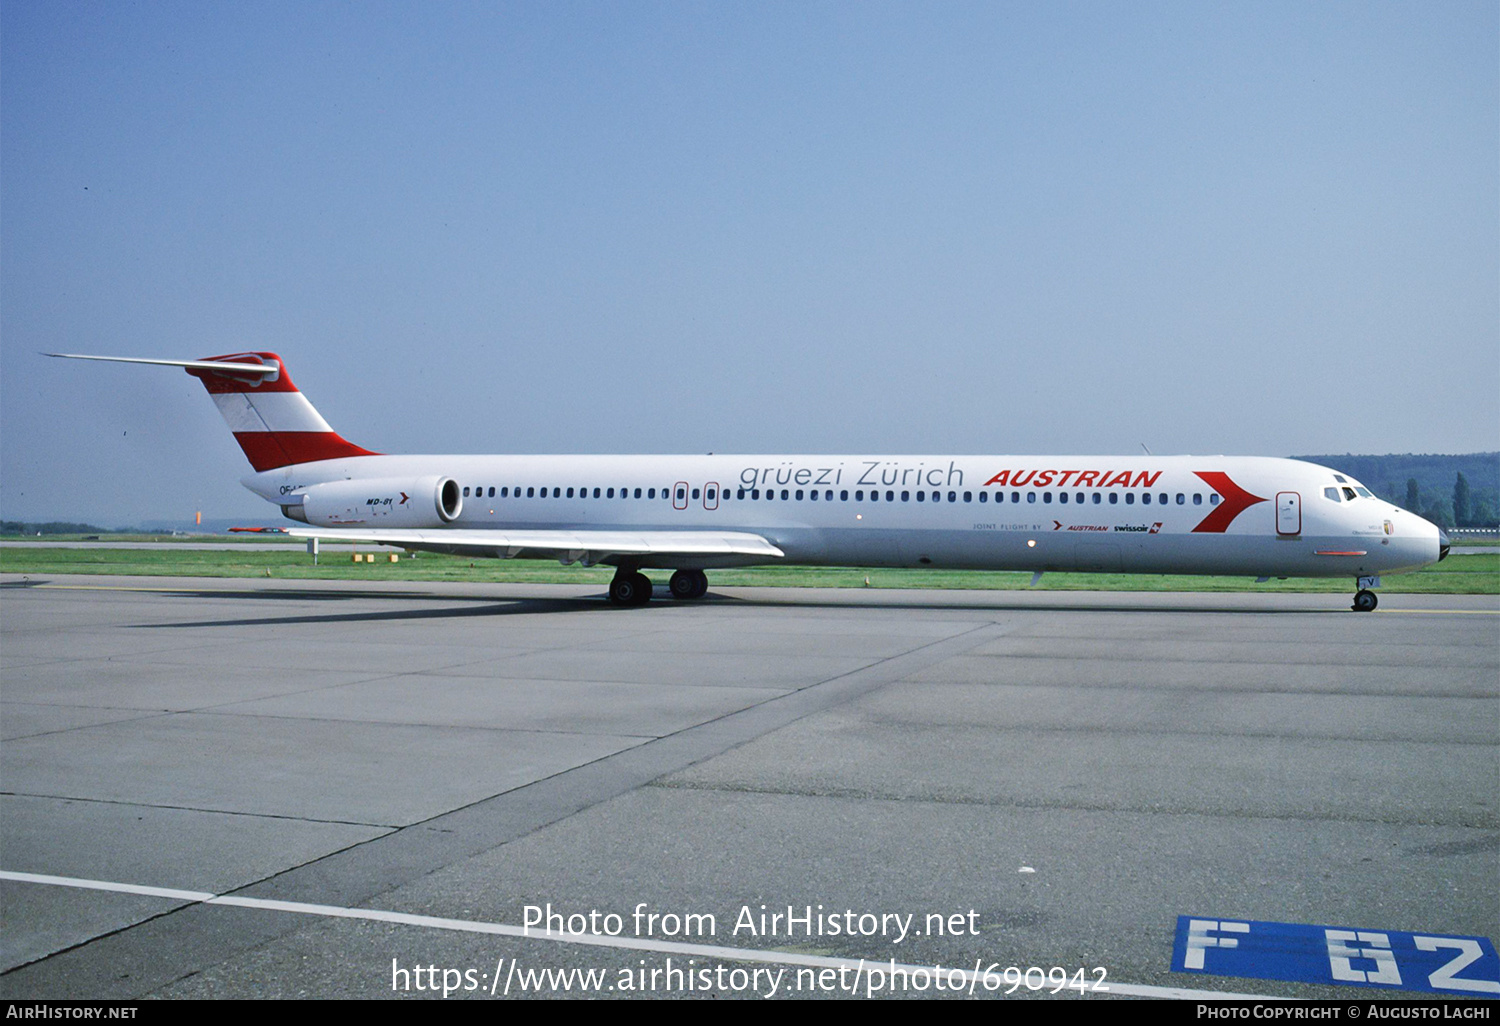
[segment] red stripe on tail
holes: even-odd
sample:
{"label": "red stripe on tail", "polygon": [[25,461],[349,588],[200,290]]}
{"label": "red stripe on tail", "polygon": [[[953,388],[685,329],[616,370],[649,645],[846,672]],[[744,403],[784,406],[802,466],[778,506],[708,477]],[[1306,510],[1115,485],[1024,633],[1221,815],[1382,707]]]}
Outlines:
{"label": "red stripe on tail", "polygon": [[235,437],[255,470],[259,472],[296,464],[340,458],[379,455],[349,442],[334,432],[236,432]]}
{"label": "red stripe on tail", "polygon": [[202,381],[209,394],[221,394],[238,392],[255,393],[278,392],[294,392],[299,391],[292,382],[280,357],[274,353],[243,353],[202,358],[206,361],[220,361],[234,363],[260,363],[277,366],[279,372],[270,379],[259,376],[212,371],[196,368],[186,368],[186,372]]}

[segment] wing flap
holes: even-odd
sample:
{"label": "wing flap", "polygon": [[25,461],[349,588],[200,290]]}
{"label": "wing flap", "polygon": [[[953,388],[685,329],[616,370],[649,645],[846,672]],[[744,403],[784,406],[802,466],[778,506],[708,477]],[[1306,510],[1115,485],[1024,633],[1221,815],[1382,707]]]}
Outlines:
{"label": "wing flap", "polygon": [[284,529],[287,536],[328,541],[391,545],[410,549],[489,558],[555,558],[564,563],[581,562],[588,565],[624,558],[662,559],[676,557],[691,559],[726,557],[776,560],[784,557],[783,551],[761,536],[744,532],[592,530],[496,530],[462,529],[440,530],[333,529],[296,527]]}

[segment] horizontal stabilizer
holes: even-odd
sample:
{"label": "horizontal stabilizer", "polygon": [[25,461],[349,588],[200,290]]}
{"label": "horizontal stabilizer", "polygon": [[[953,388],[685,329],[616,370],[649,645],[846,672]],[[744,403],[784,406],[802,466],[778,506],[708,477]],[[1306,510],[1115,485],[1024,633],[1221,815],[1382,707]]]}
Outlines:
{"label": "horizontal stabilizer", "polygon": [[277,364],[246,363],[232,363],[219,361],[155,359],[59,353],[44,353],[50,357],[180,367],[217,372],[228,372],[272,377],[279,374],[280,368]]}

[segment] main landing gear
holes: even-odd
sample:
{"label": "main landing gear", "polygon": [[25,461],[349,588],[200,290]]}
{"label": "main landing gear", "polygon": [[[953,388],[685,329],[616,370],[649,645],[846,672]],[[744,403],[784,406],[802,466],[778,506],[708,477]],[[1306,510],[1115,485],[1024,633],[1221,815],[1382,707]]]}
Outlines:
{"label": "main landing gear", "polygon": [[669,582],[669,589],[673,597],[680,600],[689,600],[701,598],[705,595],[708,587],[706,575],[702,570],[681,569],[674,572]]}
{"label": "main landing gear", "polygon": [[643,605],[649,601],[652,596],[653,586],[651,580],[643,573],[621,569],[617,571],[609,586],[609,599],[613,604],[622,606]]}
{"label": "main landing gear", "polygon": [[[609,599],[613,604],[621,606],[643,605],[651,600],[653,589],[652,581],[640,571],[618,569],[609,586]],[[705,595],[708,587],[706,575],[702,570],[681,569],[675,572],[670,579],[669,588],[672,597],[681,600],[699,599]]]}
{"label": "main landing gear", "polygon": [[1352,611],[1369,612],[1376,610],[1378,603],[1378,596],[1370,588],[1379,587],[1379,577],[1359,577],[1357,581],[1357,591],[1353,600]]}

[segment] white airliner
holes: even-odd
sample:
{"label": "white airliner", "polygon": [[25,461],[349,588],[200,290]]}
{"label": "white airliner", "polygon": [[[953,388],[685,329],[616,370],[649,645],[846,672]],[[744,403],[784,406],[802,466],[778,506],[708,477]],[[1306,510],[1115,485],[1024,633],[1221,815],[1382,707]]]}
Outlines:
{"label": "white airliner", "polygon": [[1358,482],[1328,468],[1290,459],[1250,457],[747,455],[616,456],[384,455],[365,450],[336,434],[293,384],[279,355],[263,351],[181,361],[48,353],[60,357],[183,367],[205,385],[255,470],[241,482],[302,526],[286,529],[294,537],[364,542],[486,558],[554,558],[565,564],[614,566],[608,597],[620,606],[649,602],[653,588],[643,569],[671,570],[670,593],[681,600],[705,595],[708,569],[774,564],[1062,571],[1354,578],[1354,610],[1374,611],[1380,573],[1415,569],[1446,558],[1450,539],[1434,524],[1377,498]]}

